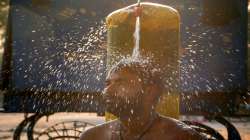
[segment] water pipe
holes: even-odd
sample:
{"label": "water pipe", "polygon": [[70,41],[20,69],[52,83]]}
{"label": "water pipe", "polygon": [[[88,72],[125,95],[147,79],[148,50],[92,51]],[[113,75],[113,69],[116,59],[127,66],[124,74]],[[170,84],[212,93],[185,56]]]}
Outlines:
{"label": "water pipe", "polygon": [[142,9],[141,4],[141,0],[138,0],[137,3],[136,7],[135,8],[135,16],[138,17],[141,15]]}

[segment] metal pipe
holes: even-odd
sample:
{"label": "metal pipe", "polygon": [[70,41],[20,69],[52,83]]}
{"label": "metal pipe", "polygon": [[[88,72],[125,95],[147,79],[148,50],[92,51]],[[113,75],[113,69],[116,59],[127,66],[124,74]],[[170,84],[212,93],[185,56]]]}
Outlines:
{"label": "metal pipe", "polygon": [[137,2],[138,6],[140,6],[141,0],[138,0]]}

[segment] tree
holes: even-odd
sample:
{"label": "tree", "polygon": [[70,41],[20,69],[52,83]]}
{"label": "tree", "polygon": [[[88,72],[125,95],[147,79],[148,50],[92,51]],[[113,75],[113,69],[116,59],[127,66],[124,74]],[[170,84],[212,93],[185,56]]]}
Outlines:
{"label": "tree", "polygon": [[9,4],[9,0],[1,0],[0,5],[0,49],[2,49],[5,37],[4,38],[6,27],[8,14]]}

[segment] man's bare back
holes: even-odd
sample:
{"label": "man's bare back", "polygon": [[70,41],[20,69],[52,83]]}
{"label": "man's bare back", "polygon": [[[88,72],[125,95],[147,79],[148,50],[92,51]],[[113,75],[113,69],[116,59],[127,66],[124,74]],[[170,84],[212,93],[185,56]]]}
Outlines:
{"label": "man's bare back", "polygon": [[[162,116],[159,116],[154,122],[153,124],[141,138],[135,140],[200,140],[204,139],[201,135],[191,128],[183,123],[177,120],[171,118],[167,118]],[[121,124],[119,120],[115,120],[98,126],[88,130],[84,133],[81,135],[80,140],[134,140],[132,139],[127,139],[123,137],[122,132],[120,132],[120,124]]]}

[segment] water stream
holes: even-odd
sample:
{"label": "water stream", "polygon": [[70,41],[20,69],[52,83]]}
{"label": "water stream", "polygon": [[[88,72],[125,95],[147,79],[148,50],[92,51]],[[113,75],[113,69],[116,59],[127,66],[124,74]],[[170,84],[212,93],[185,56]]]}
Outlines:
{"label": "water stream", "polygon": [[139,15],[136,19],[136,24],[135,28],[134,37],[135,44],[132,55],[132,59],[138,59],[140,56],[140,50],[139,52],[140,46],[140,19]]}
{"label": "water stream", "polygon": [[[134,35],[134,40],[135,44],[132,55],[132,59],[135,60],[139,58],[140,56],[140,49],[139,51],[140,47],[140,16],[137,16],[136,18],[135,31],[133,37]],[[140,6],[140,1],[138,0],[138,6]]]}

